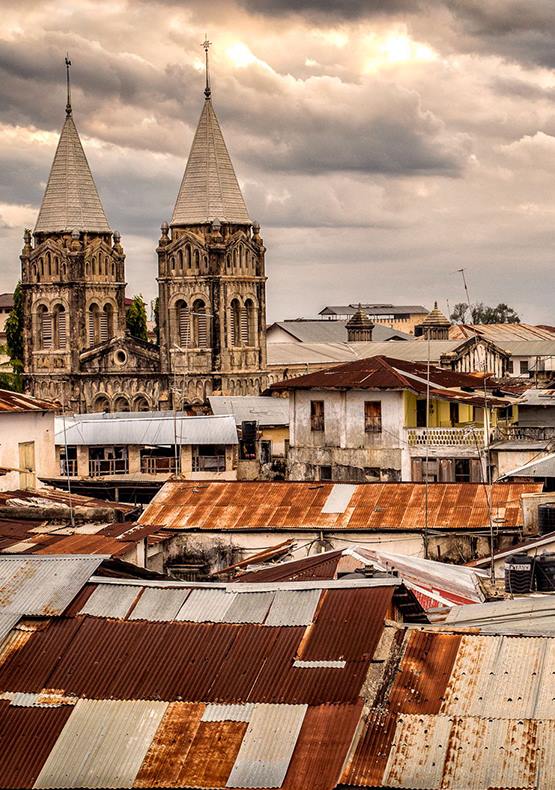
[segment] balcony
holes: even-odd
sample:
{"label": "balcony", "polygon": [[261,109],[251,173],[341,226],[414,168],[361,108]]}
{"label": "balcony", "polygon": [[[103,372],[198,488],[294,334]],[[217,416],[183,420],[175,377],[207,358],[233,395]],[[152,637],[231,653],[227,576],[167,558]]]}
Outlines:
{"label": "balcony", "polygon": [[555,427],[524,426],[512,425],[498,426],[495,432],[495,441],[550,441],[555,440]]}
{"label": "balcony", "polygon": [[179,470],[179,463],[176,464],[176,458],[167,456],[143,456],[141,459],[141,472],[145,474],[172,474]]}
{"label": "balcony", "polygon": [[64,477],[77,477],[77,459],[60,459],[60,475]]}
{"label": "balcony", "polygon": [[127,458],[122,459],[89,459],[89,476],[96,477],[109,475],[126,474],[128,473],[128,462]]}
{"label": "balcony", "polygon": [[484,448],[484,432],[482,428],[470,426],[462,428],[412,428],[406,429],[407,442],[410,448],[444,448],[451,447],[468,448],[474,450]]}
{"label": "balcony", "polygon": [[205,471],[216,472],[221,472],[225,471],[225,455],[217,455],[211,456],[205,455],[207,456],[193,456],[192,467],[193,472]]}

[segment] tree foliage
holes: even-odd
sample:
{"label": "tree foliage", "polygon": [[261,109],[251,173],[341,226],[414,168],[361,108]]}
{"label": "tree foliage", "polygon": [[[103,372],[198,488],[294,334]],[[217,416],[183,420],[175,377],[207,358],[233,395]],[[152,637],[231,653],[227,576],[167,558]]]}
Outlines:
{"label": "tree foliage", "polygon": [[496,306],[488,306],[481,302],[473,305],[469,308],[465,303],[456,303],[451,314],[451,320],[457,323],[488,324],[500,324],[507,323],[509,324],[520,323],[520,318],[514,309],[504,303],[500,303]]}
{"label": "tree foliage", "polygon": [[146,305],[141,295],[135,295],[126,313],[126,323],[127,329],[132,336],[143,341],[148,341]]}
{"label": "tree foliage", "polygon": [[153,311],[154,313],[154,331],[156,343],[158,346],[160,343],[160,336],[159,313],[159,297],[157,296],[154,301]]}
{"label": "tree foliage", "polygon": [[14,292],[14,305],[6,321],[5,329],[6,333],[7,347],[8,354],[15,374],[20,375],[23,368],[23,335],[24,329],[23,296],[21,284],[19,281]]}

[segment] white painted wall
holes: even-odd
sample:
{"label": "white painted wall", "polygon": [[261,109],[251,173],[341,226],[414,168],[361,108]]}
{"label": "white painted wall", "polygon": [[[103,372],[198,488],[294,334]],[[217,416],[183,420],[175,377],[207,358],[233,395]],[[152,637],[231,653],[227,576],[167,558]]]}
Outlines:
{"label": "white painted wall", "polygon": [[[37,487],[41,485],[38,477],[55,477],[57,473],[56,455],[54,440],[54,412],[27,412],[23,413],[0,413],[0,467],[19,469],[19,444],[25,442],[35,442],[35,466],[37,481]],[[14,490],[20,488],[20,474],[17,470],[0,476],[0,490]]]}

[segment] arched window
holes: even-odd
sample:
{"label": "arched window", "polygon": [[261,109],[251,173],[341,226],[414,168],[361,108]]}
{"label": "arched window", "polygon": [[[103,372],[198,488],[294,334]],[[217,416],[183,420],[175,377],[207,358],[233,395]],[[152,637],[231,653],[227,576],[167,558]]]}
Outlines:
{"label": "arched window", "polygon": [[97,260],[96,256],[93,256],[92,259],[92,274],[93,276],[97,275]]}
{"label": "arched window", "polygon": [[110,403],[108,397],[104,395],[100,395],[96,397],[96,398],[93,404],[93,411],[97,413],[106,412],[110,412]]}
{"label": "arched window", "polygon": [[45,274],[44,259],[42,256],[39,260],[39,268],[40,276],[43,277],[44,277]]}
{"label": "arched window", "polygon": [[50,252],[46,252],[46,268],[48,276],[50,276],[53,274],[52,265],[52,261]]}
{"label": "arched window", "polygon": [[194,251],[194,266],[197,270],[200,266],[200,254],[198,249]]}
{"label": "arched window", "polygon": [[185,244],[185,265],[186,269],[190,269],[191,267],[191,248],[189,244]]}
{"label": "arched window", "polygon": [[186,301],[180,300],[175,304],[176,318],[176,340],[181,347],[188,347],[190,344],[190,314]]}
{"label": "arched window", "polygon": [[210,346],[208,328],[208,316],[206,310],[206,306],[203,300],[197,299],[193,304],[193,308],[194,346],[198,348],[207,348]]}
{"label": "arched window", "polygon": [[143,395],[137,395],[134,401],[134,411],[139,412],[148,412],[150,407],[147,398]]}
{"label": "arched window", "polygon": [[89,306],[88,317],[88,333],[89,345],[92,346],[99,342],[100,332],[100,310],[98,304],[93,303]]}
{"label": "arched window", "polygon": [[41,349],[50,349],[53,344],[53,331],[52,314],[50,313],[45,305],[40,305],[37,312],[38,318],[38,323],[39,345]]}
{"label": "arched window", "polygon": [[53,340],[55,348],[60,349],[66,348],[67,340],[67,324],[66,326],[67,315],[64,306],[59,304],[54,307],[53,314]]}
{"label": "arched window", "polygon": [[106,303],[101,313],[99,313],[99,338],[100,342],[106,342],[113,337],[113,308],[110,303]]}
{"label": "arched window", "polygon": [[114,412],[131,412],[129,400],[125,396],[121,395],[115,399],[114,404]]}
{"label": "arched window", "polygon": [[54,259],[53,267],[53,271],[54,275],[58,276],[60,273],[59,259],[58,256],[55,256]]}
{"label": "arched window", "polygon": [[183,254],[181,250],[179,250],[177,254],[177,270],[179,273],[183,273]]}
{"label": "arched window", "polygon": [[231,346],[239,346],[241,342],[240,325],[241,327],[241,305],[238,299],[234,298],[231,303]]}
{"label": "arched window", "polygon": [[255,306],[252,299],[246,299],[243,311],[241,329],[242,341],[244,345],[251,347],[256,345],[255,336],[256,338],[256,328],[255,324],[256,320]]}

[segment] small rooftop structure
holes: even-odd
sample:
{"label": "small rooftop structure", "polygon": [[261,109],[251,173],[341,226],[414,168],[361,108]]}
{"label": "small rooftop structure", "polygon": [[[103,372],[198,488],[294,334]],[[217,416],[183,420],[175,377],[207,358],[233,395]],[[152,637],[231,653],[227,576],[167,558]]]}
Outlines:
{"label": "small rooftop structure", "polygon": [[[269,345],[278,342],[320,343],[348,343],[347,320],[327,320],[322,318],[317,320],[305,319],[291,319],[272,323],[267,329],[267,341]],[[388,342],[399,340],[414,340],[413,336],[405,332],[379,324],[374,324],[371,341]]]}
{"label": "small rooftop structure", "polygon": [[446,317],[438,307],[437,300],[433,308],[421,323],[415,327],[415,336],[420,336],[426,338],[438,340],[449,340],[449,331],[451,324],[450,320]]}
{"label": "small rooftop structure", "polygon": [[208,400],[214,415],[232,415],[238,427],[244,421],[255,421],[262,427],[285,426],[289,425],[289,403],[287,398],[278,397],[250,396],[209,396]]}

